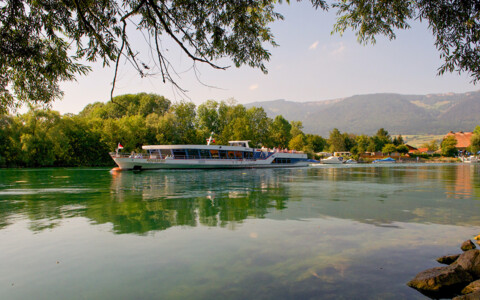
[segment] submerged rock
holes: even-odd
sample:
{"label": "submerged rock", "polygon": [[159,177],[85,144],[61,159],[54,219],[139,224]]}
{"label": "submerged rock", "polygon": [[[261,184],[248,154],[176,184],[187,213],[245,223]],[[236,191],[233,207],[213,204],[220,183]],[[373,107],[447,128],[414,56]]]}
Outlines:
{"label": "submerged rock", "polygon": [[457,264],[448,266],[434,268],[423,271],[416,275],[416,277],[406,284],[427,295],[436,294],[447,294],[462,288],[473,280],[472,276],[461,266]]}
{"label": "submerged rock", "polygon": [[475,244],[470,240],[466,240],[468,241],[463,242],[461,246],[461,250],[466,251],[471,250],[476,248]]}
{"label": "submerged rock", "polygon": [[437,261],[438,262],[442,264],[449,265],[453,263],[457,260],[460,255],[461,254],[458,254],[454,255],[449,255],[440,257],[436,259]]}

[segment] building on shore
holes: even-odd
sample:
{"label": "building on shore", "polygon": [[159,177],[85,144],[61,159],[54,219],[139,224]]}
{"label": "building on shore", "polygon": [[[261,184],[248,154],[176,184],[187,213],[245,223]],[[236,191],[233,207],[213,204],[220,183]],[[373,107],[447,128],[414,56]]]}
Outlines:
{"label": "building on shore", "polygon": [[457,132],[450,131],[444,138],[451,136],[454,136],[457,141],[456,147],[458,151],[464,152],[471,144],[471,138],[473,134],[473,132],[465,132],[461,131]]}

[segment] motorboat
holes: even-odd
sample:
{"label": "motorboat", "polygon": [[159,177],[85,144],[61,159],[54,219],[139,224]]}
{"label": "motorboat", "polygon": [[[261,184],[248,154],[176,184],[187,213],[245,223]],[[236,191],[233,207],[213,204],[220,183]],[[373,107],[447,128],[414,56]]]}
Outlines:
{"label": "motorboat", "polygon": [[374,160],[373,163],[394,163],[396,162],[395,159],[394,159],[390,157],[386,157],[388,158]]}
{"label": "motorboat", "polygon": [[472,156],[467,157],[463,157],[461,158],[462,162],[467,163],[479,163],[480,161],[478,157],[472,155]]}
{"label": "motorboat", "polygon": [[344,162],[344,161],[343,157],[337,156],[331,156],[325,159],[321,159],[320,163],[321,162],[323,164],[343,164]]}

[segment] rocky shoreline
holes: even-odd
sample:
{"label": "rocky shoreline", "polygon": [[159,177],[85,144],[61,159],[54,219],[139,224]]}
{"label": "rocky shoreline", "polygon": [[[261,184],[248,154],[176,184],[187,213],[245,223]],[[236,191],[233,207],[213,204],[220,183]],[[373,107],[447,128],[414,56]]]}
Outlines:
{"label": "rocky shoreline", "polygon": [[[417,274],[415,278],[408,282],[407,285],[417,290],[428,297],[436,299],[443,298],[447,298],[457,300],[465,300],[480,299],[480,250],[476,249],[475,245],[471,240],[467,240],[460,246],[463,253],[452,255],[448,255],[437,258],[438,262],[447,266],[433,268],[425,270]],[[477,236],[475,239],[479,240],[480,236]]]}

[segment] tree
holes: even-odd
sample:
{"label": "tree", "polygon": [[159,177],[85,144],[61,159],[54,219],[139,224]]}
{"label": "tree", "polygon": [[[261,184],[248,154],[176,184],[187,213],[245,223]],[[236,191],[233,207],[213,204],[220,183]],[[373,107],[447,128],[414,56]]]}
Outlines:
{"label": "tree", "polygon": [[474,130],[473,134],[470,141],[471,143],[470,147],[470,151],[475,154],[479,152],[480,150],[480,126],[476,126]]}
{"label": "tree", "polygon": [[447,137],[443,139],[442,144],[441,142],[442,155],[446,156],[450,156],[452,157],[456,155],[457,155],[458,151],[456,147],[457,142],[456,138],[452,135],[451,136],[447,136]]}
{"label": "tree", "polygon": [[305,136],[302,134],[298,134],[290,140],[289,145],[288,144],[289,149],[297,150],[298,151],[302,151],[305,145],[304,138],[305,140]]}
{"label": "tree", "polygon": [[[166,38],[171,39],[186,56],[192,60],[193,68],[200,62],[218,69],[228,68],[213,63],[222,58],[229,58],[237,68],[243,65],[259,68],[266,73],[264,62],[269,60],[271,53],[267,50],[267,46],[277,46],[269,26],[272,22],[283,19],[282,15],[275,11],[276,0],[253,1],[247,0],[232,1],[226,0],[185,1],[175,0],[164,1],[144,0],[64,1],[60,2],[19,0],[15,1],[4,1],[0,8],[0,99],[0,114],[26,103],[48,104],[62,95],[58,82],[65,80],[73,80],[76,76],[88,73],[90,68],[79,63],[81,59],[89,61],[103,60],[104,65],[115,64],[112,89],[112,94],[121,57],[131,63],[141,77],[159,74],[163,82],[170,82],[175,86],[179,87],[170,74],[175,72],[170,63],[167,50],[160,46]],[[480,23],[478,15],[479,5],[476,1],[454,0],[440,0],[436,1],[414,0],[410,1],[336,0],[331,5],[337,9],[338,18],[333,31],[341,33],[353,27],[361,43],[374,43],[376,35],[384,35],[391,39],[395,38],[394,30],[409,28],[408,20],[418,19],[427,21],[436,40],[435,44],[445,62],[439,69],[439,73],[458,71],[469,73],[475,83],[480,79],[480,58],[478,54]],[[130,26],[143,34],[150,49],[143,52],[131,33]],[[328,6],[325,0],[310,0],[314,7],[326,10]]]}
{"label": "tree", "polygon": [[212,132],[218,134],[220,131],[218,110],[219,104],[217,101],[209,100],[204,103],[198,106],[197,111],[197,126],[200,132],[204,138],[208,138]]}
{"label": "tree", "polygon": [[356,153],[363,153],[367,151],[370,141],[369,137],[365,135],[360,135],[355,138],[356,147]]}
{"label": "tree", "polygon": [[396,150],[398,153],[405,154],[409,152],[409,148],[404,144],[401,144],[396,147]]}
{"label": "tree", "polygon": [[375,146],[375,150],[373,151],[382,151],[383,147],[388,144],[391,144],[392,142],[391,138],[388,132],[384,128],[380,128],[377,132],[375,136],[372,137],[372,140]]}
{"label": "tree", "polygon": [[270,126],[270,142],[269,146],[274,147],[287,148],[289,142],[291,138],[291,133],[292,125],[282,116],[278,114]]}
{"label": "tree", "polygon": [[330,133],[329,137],[328,142],[330,146],[330,151],[333,152],[337,152],[346,151],[346,148],[345,141],[344,137],[337,128],[334,128]]}
{"label": "tree", "polygon": [[26,166],[32,167],[45,166],[53,166],[55,160],[54,145],[52,133],[52,129],[57,125],[60,119],[60,114],[55,111],[38,109],[38,107],[31,107],[29,112],[22,116],[22,122],[24,125],[20,139],[22,152]]}
{"label": "tree", "polygon": [[397,147],[393,144],[386,144],[382,149],[382,153],[391,154],[389,153],[395,152],[397,151]]}
{"label": "tree", "polygon": [[293,138],[298,135],[303,135],[303,125],[301,121],[291,121],[290,123],[291,127],[290,134],[292,138]]}
{"label": "tree", "polygon": [[473,154],[477,154],[480,150],[480,135],[476,134],[474,134],[473,136],[472,134],[471,141],[470,150]]}
{"label": "tree", "polygon": [[429,142],[425,143],[421,145],[422,148],[426,148],[430,151],[437,151],[439,148],[438,144],[436,140],[432,140]]}
{"label": "tree", "polygon": [[404,144],[404,141],[402,135],[397,136],[399,137],[395,136],[393,139],[393,141],[392,141],[395,146],[398,146]]}
{"label": "tree", "polygon": [[[264,62],[270,58],[270,52],[266,49],[267,45],[277,46],[268,24],[284,17],[273,9],[276,1],[237,1],[233,2],[226,0],[186,1],[173,0],[167,1],[145,0],[135,1],[131,0],[117,1],[109,0],[92,2],[88,1],[53,2],[20,0],[21,1],[5,1],[0,8],[0,108],[1,112],[16,108],[19,104],[33,102],[48,103],[62,96],[58,82],[65,80],[72,80],[78,75],[85,74],[91,69],[78,63],[81,58],[90,61],[102,60],[105,65],[116,63],[112,92],[115,85],[116,73],[122,56],[132,64],[141,77],[160,73],[163,82],[171,82],[177,86],[171,76],[172,68],[167,56],[167,50],[160,47],[162,41],[168,37],[195,63],[204,63],[218,69],[226,69],[212,62],[224,57],[230,58],[237,67],[244,65],[260,68],[263,72],[267,72]],[[145,36],[151,51],[139,52],[128,33],[128,27],[134,28]],[[322,0],[310,0],[315,7],[326,7]],[[145,61],[155,61],[148,66]],[[152,53],[149,58],[144,54]]]}
{"label": "tree", "polygon": [[327,144],[327,141],[322,137],[318,135],[308,134],[306,136],[306,143],[305,147],[310,151],[315,153],[323,151]]}

